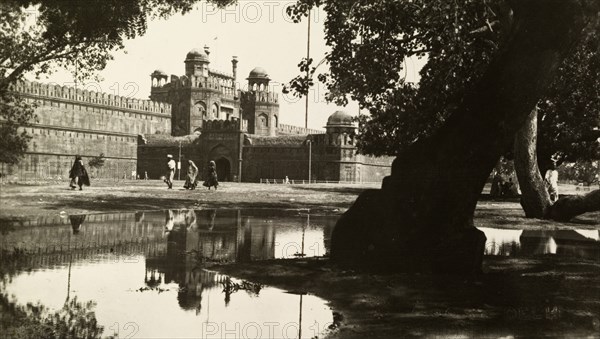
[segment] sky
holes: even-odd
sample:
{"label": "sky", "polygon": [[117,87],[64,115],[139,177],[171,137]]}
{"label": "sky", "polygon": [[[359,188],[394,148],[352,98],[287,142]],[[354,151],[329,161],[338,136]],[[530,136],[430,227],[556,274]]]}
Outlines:
{"label": "sky", "polygon": [[[243,87],[246,83],[246,77],[253,68],[259,66],[267,71],[271,79],[271,90],[280,93],[280,123],[304,127],[305,100],[281,93],[283,85],[299,74],[298,64],[307,53],[307,19],[297,24],[292,22],[284,10],[295,1],[256,1],[240,0],[237,5],[221,9],[205,2],[199,3],[193,11],[184,15],[176,15],[166,19],[159,19],[149,22],[146,35],[124,42],[126,49],[113,53],[114,58],[100,74],[101,81],[93,86],[103,92],[145,99],[149,98],[151,81],[150,74],[158,68],[169,74],[180,75],[185,74],[184,61],[187,52],[194,48],[203,49],[205,45],[210,46],[210,68],[232,74],[231,57],[238,56],[238,83]],[[354,102],[343,108],[324,101],[325,89],[315,78],[316,87],[309,96],[309,110],[308,127],[321,129],[325,126],[328,116],[338,110],[343,110],[352,115],[358,115],[358,104]],[[326,16],[324,11],[316,9],[312,13],[310,54],[315,64],[322,60],[329,48],[325,45],[323,24]],[[73,82],[71,74],[59,70],[54,75],[39,80],[46,82]],[[416,62],[408,60],[407,81],[417,82],[418,70],[415,66]],[[316,72],[327,72],[327,65],[323,64]]]}

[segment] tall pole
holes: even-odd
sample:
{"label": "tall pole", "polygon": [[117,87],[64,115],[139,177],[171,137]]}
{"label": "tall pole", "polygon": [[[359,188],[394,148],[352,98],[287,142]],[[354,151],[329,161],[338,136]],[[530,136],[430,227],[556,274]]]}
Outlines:
{"label": "tall pole", "polygon": [[179,143],[179,148],[178,165],[178,180],[180,180],[181,166],[181,151],[182,145],[180,140]]}
{"label": "tall pole", "polygon": [[[307,43],[307,58],[306,56],[307,65],[306,76],[308,82],[310,75],[310,71],[308,65],[308,63],[310,55],[310,37],[311,17],[311,13],[309,9],[308,14],[308,22]],[[307,88],[306,98],[305,103],[305,128],[308,128],[308,117],[309,95],[309,89]]]}
{"label": "tall pole", "polygon": [[72,255],[70,247],[71,239],[71,233],[69,233],[69,240],[68,245],[69,257],[68,276],[67,296],[65,302],[65,304],[69,301],[70,297],[70,289],[71,271],[72,259]]}
{"label": "tall pole", "polygon": [[242,112],[239,112],[240,116],[238,122],[239,126],[238,143],[239,150],[238,151],[238,182],[241,183],[242,181],[243,159],[243,145],[244,141],[243,126]]}
{"label": "tall pole", "polygon": [[298,338],[301,339],[302,337],[302,301],[303,295],[304,294],[300,293],[300,297],[299,312],[299,325]]}
{"label": "tall pole", "polygon": [[308,182],[310,185],[311,179],[311,170],[312,154],[312,142],[309,138],[308,142],[309,148],[309,158],[308,175]]}

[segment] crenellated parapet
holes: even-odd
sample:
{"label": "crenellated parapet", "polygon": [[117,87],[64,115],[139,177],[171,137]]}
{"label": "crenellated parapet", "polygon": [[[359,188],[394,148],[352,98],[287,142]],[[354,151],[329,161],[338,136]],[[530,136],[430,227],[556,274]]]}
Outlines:
{"label": "crenellated parapet", "polygon": [[226,96],[232,97],[237,96],[237,92],[235,89],[235,84],[233,79],[228,77],[211,75],[207,77],[203,76],[198,76],[192,75],[188,76],[184,75],[180,76],[171,75],[171,82],[163,86],[159,86],[153,87],[153,90],[160,88],[173,88],[177,89],[182,88],[189,88],[206,89],[220,92],[221,93]]}
{"label": "crenellated parapet", "polygon": [[248,120],[241,120],[242,125],[240,130],[240,119],[233,119],[231,120],[203,120],[202,127],[203,132],[211,132],[234,131],[238,131],[247,132],[248,126]]}
{"label": "crenellated parapet", "polygon": [[209,69],[209,75],[233,80],[236,78],[232,74],[225,72],[220,71],[215,69]]}
{"label": "crenellated parapet", "polygon": [[46,98],[50,100],[65,101],[76,103],[83,105],[99,105],[108,107],[112,107],[119,110],[128,110],[146,112],[160,114],[170,115],[171,111],[171,104],[153,101],[133,98],[96,91],[93,89],[99,89],[99,86],[95,84],[82,85],[77,88],[70,86],[48,83],[43,83],[27,81],[19,81],[11,87],[15,91],[30,96],[38,98]]}
{"label": "crenellated parapet", "polygon": [[250,102],[257,105],[264,104],[273,104],[278,105],[279,101],[278,93],[271,92],[266,90],[250,90],[248,91],[242,91],[241,94],[245,102]]}
{"label": "crenellated parapet", "polygon": [[324,134],[325,132],[321,130],[305,128],[303,127],[288,125],[284,124],[280,124],[277,128],[277,130],[278,134],[291,135],[299,135],[320,134]]}

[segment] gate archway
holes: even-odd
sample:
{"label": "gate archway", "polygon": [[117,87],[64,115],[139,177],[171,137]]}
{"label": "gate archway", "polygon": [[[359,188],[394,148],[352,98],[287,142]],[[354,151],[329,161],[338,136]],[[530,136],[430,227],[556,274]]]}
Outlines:
{"label": "gate archway", "polygon": [[231,165],[229,161],[229,160],[224,157],[221,157],[215,161],[218,179],[221,182],[226,182],[231,180],[230,175],[231,177]]}

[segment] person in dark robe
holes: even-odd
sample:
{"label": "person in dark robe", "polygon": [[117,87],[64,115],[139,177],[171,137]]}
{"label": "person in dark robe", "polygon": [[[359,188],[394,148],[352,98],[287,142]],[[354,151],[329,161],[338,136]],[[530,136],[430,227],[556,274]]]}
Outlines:
{"label": "person in dark robe", "polygon": [[513,189],[514,183],[512,182],[512,178],[509,178],[508,181],[503,184],[502,189],[502,195],[506,197],[510,197],[513,196]]}
{"label": "person in dark robe", "polygon": [[69,218],[70,222],[72,226],[72,231],[74,235],[79,234],[82,223],[85,221],[86,215],[70,215]]}
{"label": "person in dark robe", "polygon": [[192,190],[195,189],[197,184],[198,180],[197,176],[199,171],[198,168],[192,160],[188,160],[188,167],[186,181],[184,185],[184,188]]}
{"label": "person in dark robe", "polygon": [[90,186],[90,182],[88,174],[83,164],[82,157],[78,155],[76,157],[72,167],[69,173],[69,178],[71,179],[70,184],[71,189],[74,190],[78,185],[81,191],[83,185]]}
{"label": "person in dark robe", "polygon": [[218,178],[216,169],[216,165],[214,161],[210,161],[208,165],[207,172],[207,178],[205,182],[204,181],[203,186],[208,187],[209,191],[212,186],[214,186],[215,190],[217,189],[218,183]]}

